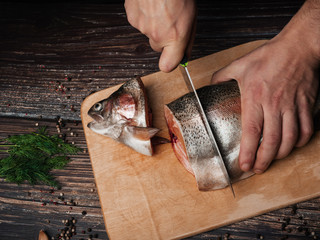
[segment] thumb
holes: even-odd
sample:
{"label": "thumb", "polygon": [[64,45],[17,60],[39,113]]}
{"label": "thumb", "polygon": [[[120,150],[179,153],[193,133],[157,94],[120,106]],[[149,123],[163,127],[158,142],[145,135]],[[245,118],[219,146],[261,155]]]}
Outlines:
{"label": "thumb", "polygon": [[171,45],[168,45],[164,47],[162,53],[160,57],[159,63],[159,67],[161,71],[166,72],[170,72],[177,67],[183,57],[185,49],[185,47],[182,47],[182,44],[175,44]]}
{"label": "thumb", "polygon": [[232,63],[228,65],[227,66],[222,68],[214,73],[213,74],[211,80],[211,84],[216,84],[234,79],[237,80],[237,73],[239,73],[237,68],[235,64]]}

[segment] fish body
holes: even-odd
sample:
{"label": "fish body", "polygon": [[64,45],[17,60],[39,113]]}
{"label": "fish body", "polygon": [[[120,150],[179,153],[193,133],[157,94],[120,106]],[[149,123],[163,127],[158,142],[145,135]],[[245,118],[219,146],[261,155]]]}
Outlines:
{"label": "fish body", "polygon": [[130,147],[139,153],[150,156],[153,154],[153,150],[151,142],[151,139],[160,129],[150,127],[152,121],[151,116],[151,112],[148,106],[147,97],[143,83],[139,77],[137,77],[125,83],[116,91],[107,98],[94,104],[88,111],[88,115],[94,120],[88,124],[88,127],[96,133],[107,136]]}
{"label": "fish body", "polygon": [[[199,190],[205,191],[223,188],[229,186],[218,163],[219,154],[214,151],[195,103],[196,100],[193,93],[189,93],[181,97],[166,105],[164,111],[173,149],[178,159],[187,170],[195,176]],[[222,84],[206,86],[197,90],[198,95],[208,119],[230,177],[232,183],[253,175],[253,172],[243,172],[240,168],[238,160],[240,146],[241,132],[241,108],[240,91],[237,82],[233,80]],[[320,106],[318,97],[316,106]]]}

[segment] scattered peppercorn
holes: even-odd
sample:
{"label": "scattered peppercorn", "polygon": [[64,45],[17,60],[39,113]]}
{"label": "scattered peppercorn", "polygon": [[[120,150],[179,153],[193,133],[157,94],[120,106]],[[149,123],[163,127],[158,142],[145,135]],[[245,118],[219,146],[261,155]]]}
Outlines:
{"label": "scattered peppercorn", "polygon": [[291,210],[291,214],[294,215],[296,214],[297,209],[297,205],[293,205]]}
{"label": "scattered peppercorn", "polygon": [[309,236],[310,234],[310,232],[308,228],[305,228],[305,233],[304,231],[305,236]]}
{"label": "scattered peppercorn", "polygon": [[281,229],[282,231],[286,229],[285,228],[287,227],[287,224],[286,223],[282,223]]}
{"label": "scattered peppercorn", "polygon": [[287,218],[284,218],[285,223],[288,225],[289,225],[291,220],[290,217],[285,217]]}
{"label": "scattered peppercorn", "polygon": [[225,233],[224,236],[224,240],[228,240],[228,239],[230,235],[229,233]]}
{"label": "scattered peppercorn", "polygon": [[86,215],[88,213],[86,211],[82,211],[82,215]]}

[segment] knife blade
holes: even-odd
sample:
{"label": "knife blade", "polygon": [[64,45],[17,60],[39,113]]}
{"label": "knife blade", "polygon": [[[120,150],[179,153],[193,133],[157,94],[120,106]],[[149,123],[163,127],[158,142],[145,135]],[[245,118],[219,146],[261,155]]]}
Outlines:
{"label": "knife blade", "polygon": [[219,158],[218,162],[220,167],[222,170],[224,176],[231,190],[234,197],[235,199],[235,193],[226,167],[223,158],[219,149],[216,141],[211,128],[209,122],[207,118],[201,102],[199,98],[190,75],[187,67],[188,65],[188,61],[186,55],[185,55],[180,63],[179,67],[181,71],[186,84],[190,92],[192,92],[195,96],[196,100],[195,102],[199,112],[202,120],[204,124],[205,128],[210,140],[214,151],[218,153]]}

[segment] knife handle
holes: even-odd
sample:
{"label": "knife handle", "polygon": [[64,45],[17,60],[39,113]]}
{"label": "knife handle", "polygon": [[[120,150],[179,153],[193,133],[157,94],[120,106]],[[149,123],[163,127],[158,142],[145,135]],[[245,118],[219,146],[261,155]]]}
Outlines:
{"label": "knife handle", "polygon": [[188,58],[186,54],[185,53],[180,63],[181,66],[186,67],[187,67],[188,63]]}

